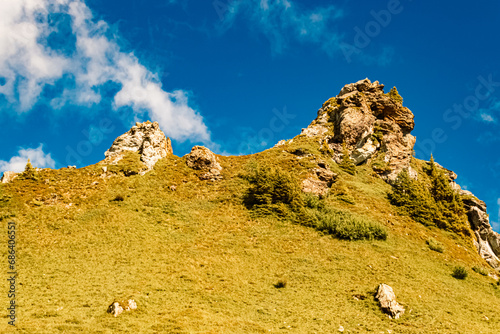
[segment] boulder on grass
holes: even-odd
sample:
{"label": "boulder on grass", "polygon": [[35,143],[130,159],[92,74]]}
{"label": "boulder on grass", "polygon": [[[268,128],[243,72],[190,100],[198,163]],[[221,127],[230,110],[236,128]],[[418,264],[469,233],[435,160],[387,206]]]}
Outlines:
{"label": "boulder on grass", "polygon": [[132,299],[128,299],[130,300],[118,301],[114,301],[108,308],[107,312],[113,314],[115,318],[116,317],[125,311],[129,311],[137,309],[137,305],[135,301]]}
{"label": "boulder on grass", "polygon": [[381,309],[388,314],[390,318],[398,319],[402,315],[404,314],[405,310],[403,306],[396,301],[396,297],[391,287],[385,284],[380,284],[378,288],[377,294],[375,298],[380,302]]}

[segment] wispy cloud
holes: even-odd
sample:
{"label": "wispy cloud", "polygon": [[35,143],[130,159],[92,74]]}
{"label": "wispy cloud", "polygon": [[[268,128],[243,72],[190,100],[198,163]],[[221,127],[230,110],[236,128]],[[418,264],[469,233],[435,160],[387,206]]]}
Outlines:
{"label": "wispy cloud", "polygon": [[248,20],[250,25],[269,40],[273,51],[278,54],[283,53],[293,42],[319,44],[328,53],[339,50],[339,44],[341,37],[335,28],[337,20],[343,16],[343,11],[333,5],[318,7],[311,9],[307,9],[292,0],[241,0],[230,2],[222,22],[222,30],[225,31],[234,25],[238,19]]}
{"label": "wispy cloud", "polygon": [[482,122],[493,124],[496,124],[500,115],[500,100],[495,97],[491,97],[488,102],[488,106],[485,108],[481,108],[479,111],[477,119]]}
{"label": "wispy cloud", "polygon": [[491,115],[487,113],[483,112],[481,112],[480,115],[481,120],[488,123],[496,123],[496,119]]}
{"label": "wispy cloud", "polygon": [[13,157],[8,161],[0,160],[0,173],[7,171],[20,172],[24,170],[29,158],[34,167],[43,168],[55,168],[55,162],[52,158],[50,153],[46,154],[43,150],[43,145],[41,144],[36,148],[22,148],[18,150],[18,155]]}
{"label": "wispy cloud", "polygon": [[0,94],[4,95],[10,105],[15,107],[18,112],[27,112],[39,101],[45,88],[51,85],[58,88],[57,83],[64,82],[64,87],[50,95],[50,105],[56,109],[71,104],[90,106],[100,103],[104,97],[99,89],[109,82],[117,83],[121,87],[113,98],[114,108],[131,107],[137,115],[147,112],[152,120],[158,121],[165,132],[174,139],[182,141],[187,140],[210,143],[210,134],[201,115],[189,106],[187,92],[180,90],[168,92],[163,89],[157,74],[150,71],[143,65],[134,54],[122,52],[116,40],[105,21],[95,19],[89,8],[80,0],[1,0],[0,5]]}

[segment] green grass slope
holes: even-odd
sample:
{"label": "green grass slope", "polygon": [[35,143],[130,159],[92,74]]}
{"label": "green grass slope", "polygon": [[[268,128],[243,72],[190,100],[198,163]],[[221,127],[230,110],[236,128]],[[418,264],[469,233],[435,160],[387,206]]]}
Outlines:
{"label": "green grass slope", "polygon": [[[223,169],[223,180],[216,182],[200,181],[197,173],[186,166],[185,159],[173,156],[160,160],[152,171],[143,176],[126,173],[136,163],[132,157],[103,176],[101,163],[81,169],[43,170],[33,178],[0,185],[0,214],[4,248],[1,248],[3,273],[7,273],[7,222],[17,222],[18,271],[17,302],[19,306],[15,332],[27,333],[333,333],[342,327],[349,333],[496,333],[500,327],[500,291],[495,280],[482,274],[490,271],[476,252],[470,239],[433,227],[427,227],[399,214],[386,197],[392,188],[373,174],[369,166],[357,167],[356,175],[347,174],[332,161],[322,157],[340,177],[324,201],[326,206],[383,225],[388,231],[387,240],[345,241],[295,221],[274,216],[256,215],[243,204],[250,183],[242,176],[250,164],[257,162],[289,171],[299,180],[307,176],[307,169],[314,166],[315,157],[300,158],[288,152],[294,147],[284,146],[245,157],[219,157]],[[406,308],[406,313],[397,321],[382,313],[374,298],[375,291],[380,282],[392,286],[400,303]],[[115,318],[105,312],[113,299],[130,297],[136,300],[138,309]],[[0,333],[13,332],[6,315],[7,293],[0,295],[3,319],[0,323]],[[469,274],[465,280],[455,279],[452,274],[456,266],[465,267]],[[311,146],[310,150],[318,157],[322,154]]]}

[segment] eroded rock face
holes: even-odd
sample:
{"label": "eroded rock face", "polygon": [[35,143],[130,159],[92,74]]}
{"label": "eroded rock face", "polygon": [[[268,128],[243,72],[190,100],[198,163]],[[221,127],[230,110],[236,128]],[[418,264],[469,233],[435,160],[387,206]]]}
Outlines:
{"label": "eroded rock face", "polygon": [[0,180],[1,183],[8,183],[12,181],[17,177],[18,177],[19,173],[9,171],[5,171],[3,174],[2,178]]}
{"label": "eroded rock face", "polygon": [[326,143],[334,153],[334,159],[340,163],[344,143],[354,162],[359,165],[376,156],[385,167],[376,171],[383,178],[388,181],[394,181],[401,170],[409,168],[415,139],[410,133],[414,127],[414,115],[410,110],[402,105],[402,99],[395,89],[385,95],[384,85],[365,79],[355,83],[346,85],[336,97],[325,102],[319,111],[317,117],[308,128],[303,130],[301,134],[311,137],[319,136],[320,143]]}
{"label": "eroded rock face", "polygon": [[312,193],[316,195],[322,196],[326,195],[329,189],[337,178],[337,174],[329,170],[327,165],[324,163],[319,163],[317,167],[312,169],[311,172],[312,172],[310,176],[303,180],[302,185],[302,190],[308,193]]}
{"label": "eroded rock face", "polygon": [[482,201],[473,196],[470,192],[462,190],[459,192],[464,196],[463,200],[467,213],[470,225],[476,237],[475,245],[480,255],[495,269],[500,270],[500,234],[496,233],[492,228],[489,221],[486,204]]}
{"label": "eroded rock face", "polygon": [[392,288],[385,284],[380,284],[375,298],[380,302],[381,309],[386,313],[392,318],[397,319],[404,314],[405,310],[403,306],[402,306],[396,301],[396,297]]}
{"label": "eroded rock face", "polygon": [[203,171],[204,173],[200,175],[200,180],[209,180],[214,181],[222,179],[221,171],[222,173],[222,168],[218,161],[218,160],[214,153],[207,148],[202,146],[195,146],[187,156],[186,154],[186,163],[189,167],[194,169]]}
{"label": "eroded rock face", "polygon": [[109,163],[115,163],[123,158],[123,153],[126,151],[139,152],[141,161],[147,166],[148,170],[152,169],[158,160],[174,153],[173,152],[170,139],[161,131],[157,122],[152,123],[148,121],[143,123],[136,123],[129,131],[115,139],[111,147],[105,153],[106,158],[105,161]]}

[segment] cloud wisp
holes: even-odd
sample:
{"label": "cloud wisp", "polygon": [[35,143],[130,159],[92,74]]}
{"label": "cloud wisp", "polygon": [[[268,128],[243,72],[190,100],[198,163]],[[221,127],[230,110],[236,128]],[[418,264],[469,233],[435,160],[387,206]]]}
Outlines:
{"label": "cloud wisp", "polygon": [[[137,115],[148,113],[151,119],[159,122],[163,130],[173,139],[181,141],[189,140],[210,143],[210,134],[201,115],[189,106],[187,92],[180,90],[169,92],[165,91],[157,75],[146,68],[133,53],[127,53],[122,51],[106,22],[94,18],[90,10],[82,0],[5,0],[0,3],[0,95],[4,95],[9,105],[19,113],[29,112],[42,97],[46,88],[51,87],[53,92],[48,101],[53,109],[59,109],[69,104],[80,105],[90,107],[109,97],[101,93],[101,88],[108,83],[115,83],[120,87],[117,93],[111,97],[115,109],[126,107],[132,108]],[[61,87],[58,91],[55,87]]]}
{"label": "cloud wisp", "polygon": [[221,27],[223,32],[232,27],[238,19],[244,19],[248,20],[253,29],[262,34],[269,40],[272,49],[275,54],[280,54],[286,51],[292,42],[319,44],[329,54],[335,51],[338,51],[341,37],[333,28],[335,22],[343,16],[343,11],[332,5],[310,9],[306,9],[295,2],[291,0],[240,0],[238,1],[233,1],[228,4],[222,19]]}
{"label": "cloud wisp", "polygon": [[0,173],[7,171],[20,172],[24,171],[26,165],[28,160],[29,159],[34,167],[43,168],[55,168],[55,162],[52,158],[50,153],[46,154],[43,150],[43,145],[41,144],[36,148],[23,148],[19,149],[18,154],[10,159],[9,161],[0,160]]}

